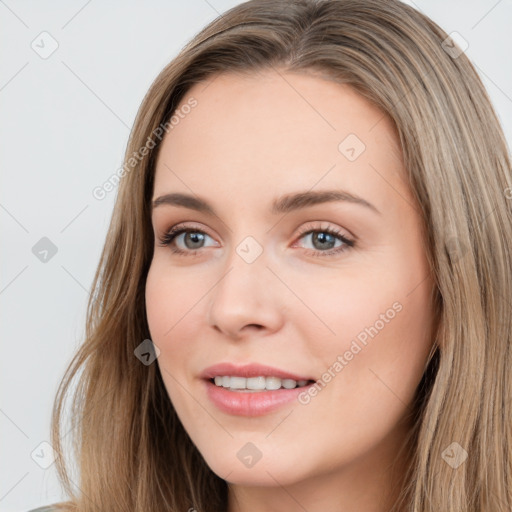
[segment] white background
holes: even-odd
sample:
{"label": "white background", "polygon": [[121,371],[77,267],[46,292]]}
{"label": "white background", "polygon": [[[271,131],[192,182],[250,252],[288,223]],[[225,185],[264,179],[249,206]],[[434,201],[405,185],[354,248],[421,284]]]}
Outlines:
{"label": "white background", "polygon": [[[0,511],[24,511],[62,499],[53,465],[44,470],[31,459],[31,452],[41,453],[40,442],[49,441],[50,412],[57,386],[70,359],[82,339],[86,303],[113,206],[115,191],[101,201],[94,198],[91,190],[102,184],[121,166],[128,135],[141,100],[157,74],[200,29],[239,0],[137,1],[60,0],[51,2],[0,0],[0,87],[2,159],[2,184],[0,188],[0,220],[2,231],[2,271],[0,277],[1,337],[0,382]],[[497,110],[510,145],[512,138],[512,0],[451,1],[447,0],[418,0],[410,2],[449,32],[458,31],[469,44],[466,53],[475,64]],[[59,43],[56,51],[44,60],[30,45],[45,30]],[[32,248],[42,237],[50,238],[58,252],[44,264],[32,253]]]}

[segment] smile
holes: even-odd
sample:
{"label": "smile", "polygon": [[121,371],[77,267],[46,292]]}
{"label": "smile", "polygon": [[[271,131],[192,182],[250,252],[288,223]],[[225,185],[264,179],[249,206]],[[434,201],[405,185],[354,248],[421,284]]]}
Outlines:
{"label": "smile", "polygon": [[[202,380],[205,387],[205,391],[208,398],[219,410],[230,415],[250,417],[262,416],[273,412],[290,404],[296,403],[300,393],[306,392],[310,387],[314,385],[314,381],[305,381],[306,385],[287,389],[281,386],[277,389],[250,390],[245,387],[232,389],[228,387],[220,386],[215,384],[214,379]],[[265,377],[265,386],[267,378],[274,379],[273,377]]]}
{"label": "smile", "polygon": [[211,380],[216,386],[225,388],[233,391],[250,392],[254,392],[266,390],[269,391],[283,389],[292,389],[306,386],[310,381],[306,380],[282,379],[278,377],[270,376],[259,376],[247,378],[238,376],[216,376]]}

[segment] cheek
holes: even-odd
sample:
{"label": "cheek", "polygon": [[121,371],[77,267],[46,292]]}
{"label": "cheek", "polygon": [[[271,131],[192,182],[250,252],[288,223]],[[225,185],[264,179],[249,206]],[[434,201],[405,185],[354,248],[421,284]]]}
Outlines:
{"label": "cheek", "polygon": [[152,265],[149,271],[146,283],[145,297],[146,305],[146,311],[149,329],[153,340],[156,343],[163,338],[167,330],[172,327],[172,320],[171,315],[174,310],[175,294],[172,293],[165,278],[161,274],[156,271],[154,266]]}
{"label": "cheek", "polygon": [[390,283],[379,282],[368,269],[363,273],[342,269],[337,279],[332,271],[324,276],[316,275],[314,279],[309,274],[294,280],[294,292],[301,300],[291,297],[287,311],[291,323],[299,327],[302,333],[301,337],[316,345],[317,353],[323,353],[332,357],[350,349],[352,341],[357,341],[363,348],[375,334],[390,330],[389,325],[398,322],[399,312],[402,308],[403,298],[396,280]]}
{"label": "cheek", "polygon": [[201,343],[200,330],[205,323],[205,313],[202,300],[210,287],[209,280],[203,278],[199,272],[193,273],[180,271],[180,269],[169,269],[164,257],[153,261],[147,276],[145,294],[147,320],[151,338],[160,350],[160,354],[157,360],[162,372],[163,379],[170,395],[180,394],[179,386],[172,377],[176,377],[179,383],[191,377],[191,370],[186,363],[194,360],[197,356]]}
{"label": "cheek", "polygon": [[343,396],[363,396],[373,394],[383,399],[396,400],[393,392],[407,402],[411,399],[423,372],[425,362],[432,344],[431,334],[432,318],[430,295],[433,284],[430,279],[424,279],[423,268],[413,268],[402,259],[396,258],[377,268],[366,266],[363,272],[344,272],[343,276],[336,280],[331,277],[312,280],[305,277],[301,287],[297,289],[301,297],[306,297],[309,312],[298,306],[291,314],[304,337],[309,340],[308,357],[321,361],[326,369],[331,369],[331,374],[344,376],[338,380],[324,373],[325,378],[336,382]]}
{"label": "cheek", "polygon": [[191,291],[193,287],[183,287],[181,280],[176,279],[179,274],[170,272],[157,260],[152,263],[147,276],[145,293],[147,318],[151,339],[160,350],[157,361],[167,393],[182,421],[180,413],[188,411],[191,404],[183,392],[183,385],[187,380],[187,368],[184,362],[194,355],[194,346],[186,338],[191,334],[184,331],[185,327],[190,326],[190,319],[193,315],[194,311],[189,304],[196,294]]}
{"label": "cheek", "polygon": [[182,322],[186,322],[190,314],[194,314],[194,308],[200,301],[206,290],[202,291],[206,284],[196,277],[183,275],[179,270],[169,270],[161,258],[155,258],[150,268],[147,276],[145,294],[146,310],[150,332],[155,342],[173,339],[172,335]]}
{"label": "cheek", "polygon": [[411,293],[412,287],[406,279],[402,281],[395,279],[393,283],[381,282],[368,296],[354,295],[354,300],[347,304],[344,326],[341,322],[337,325],[345,330],[341,344],[343,359],[345,380],[354,395],[364,399],[374,407],[394,409],[398,417],[406,404],[410,404],[423,374],[425,363],[431,346],[432,314],[430,304],[430,282],[426,281],[419,286]]}

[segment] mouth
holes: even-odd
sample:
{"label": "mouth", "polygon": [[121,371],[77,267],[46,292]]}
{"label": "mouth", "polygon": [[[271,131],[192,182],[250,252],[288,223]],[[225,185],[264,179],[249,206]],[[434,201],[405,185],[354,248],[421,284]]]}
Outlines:
{"label": "mouth", "polygon": [[201,373],[200,377],[204,384],[204,390],[208,398],[217,409],[230,415],[247,417],[262,416],[292,404],[316,382],[312,375],[306,375],[302,373],[292,373],[287,370],[258,363],[239,365],[229,362],[222,362],[207,368]]}
{"label": "mouth", "polygon": [[307,387],[316,381],[309,379],[304,379],[298,380],[273,376],[263,376],[247,377],[223,375],[219,375],[212,378],[208,379],[210,383],[220,388],[230,391],[242,393],[258,393],[269,391],[287,390]]}
{"label": "mouth", "polygon": [[[253,382],[251,378],[247,378],[245,384],[239,380],[232,381],[232,376],[218,376],[215,378],[203,379],[206,396],[218,410],[231,416],[246,417],[255,417],[267,415],[284,407],[292,405],[298,401],[302,393],[307,393],[309,388],[315,384],[314,380],[306,380],[296,381],[284,379],[279,383],[279,379],[271,377],[254,377],[258,380]],[[229,386],[216,384],[215,379],[219,383],[221,378],[224,384],[224,378],[229,379]],[[265,389],[248,389],[248,387],[262,385],[265,380]],[[269,389],[267,389],[267,379],[269,379]]]}

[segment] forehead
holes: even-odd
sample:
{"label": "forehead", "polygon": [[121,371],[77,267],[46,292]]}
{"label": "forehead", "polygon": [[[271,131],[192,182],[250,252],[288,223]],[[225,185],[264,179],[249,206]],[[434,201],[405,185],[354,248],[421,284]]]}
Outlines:
{"label": "forehead", "polygon": [[[252,75],[222,74],[192,87],[185,95],[177,109],[179,121],[164,137],[156,166],[155,195],[176,189],[208,196],[218,189],[243,195],[247,190],[262,197],[292,190],[339,187],[350,188],[356,194],[370,196],[383,189],[383,179],[403,181],[401,154],[394,126],[387,116],[347,85],[332,82],[314,75],[281,71],[266,71]],[[197,103],[191,110],[182,108],[192,99]]]}

